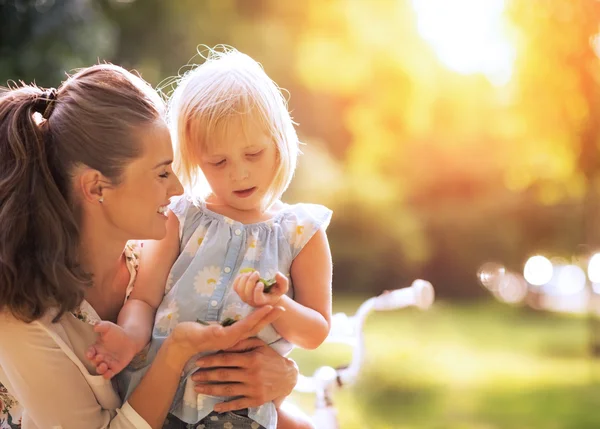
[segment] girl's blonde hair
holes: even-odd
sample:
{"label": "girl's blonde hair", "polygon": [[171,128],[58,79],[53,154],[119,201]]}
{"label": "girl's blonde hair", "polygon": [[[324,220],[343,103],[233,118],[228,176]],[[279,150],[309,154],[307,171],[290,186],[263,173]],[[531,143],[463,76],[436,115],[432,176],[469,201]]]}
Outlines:
{"label": "girl's blonde hair", "polygon": [[279,87],[268,77],[261,65],[250,57],[232,48],[210,49],[204,63],[193,68],[182,76],[169,102],[168,119],[175,148],[174,168],[188,192],[198,193],[198,189],[203,187],[207,192],[199,197],[205,197],[209,189],[206,180],[199,167],[199,162],[203,151],[218,140],[214,137],[227,132],[228,127],[241,122],[244,132],[251,121],[256,122],[264,133],[271,137],[277,148],[278,164],[274,179],[265,197],[264,208],[268,207],[279,198],[287,188],[295,171],[297,159],[299,142],[286,102]]}

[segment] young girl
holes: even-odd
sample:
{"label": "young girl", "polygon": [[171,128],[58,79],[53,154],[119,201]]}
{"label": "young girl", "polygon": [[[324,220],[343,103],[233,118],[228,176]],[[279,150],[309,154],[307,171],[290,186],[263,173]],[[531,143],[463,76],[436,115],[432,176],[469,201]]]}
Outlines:
{"label": "young girl", "polygon": [[[310,204],[286,205],[279,200],[294,174],[298,149],[298,139],[282,93],[257,62],[234,49],[223,52],[212,52],[207,61],[184,76],[170,102],[171,127],[176,147],[175,166],[188,189],[196,188],[204,179],[211,190],[205,195],[184,197],[171,204],[165,240],[145,243],[136,289],[119,316],[119,327],[106,322],[97,326],[101,338],[89,355],[98,365],[98,371],[109,377],[123,368],[147,343],[154,310],[158,307],[147,360],[151,360],[165,338],[178,323],[185,321],[228,324],[243,318],[256,308],[266,305],[281,305],[286,311],[277,321],[260,332],[259,337],[283,355],[295,345],[310,349],[318,347],[328,335],[330,325],[332,262],[325,231],[332,212],[323,206]],[[276,428],[277,414],[274,403],[223,415],[219,411],[239,409],[243,399],[230,398],[215,384],[194,384],[192,374],[199,370],[193,359],[187,364],[172,410],[174,427],[182,427],[183,422],[209,428],[213,422],[221,427]],[[128,371],[121,373],[129,391],[134,388],[144,371]],[[288,417],[280,412],[280,427],[285,427]]]}

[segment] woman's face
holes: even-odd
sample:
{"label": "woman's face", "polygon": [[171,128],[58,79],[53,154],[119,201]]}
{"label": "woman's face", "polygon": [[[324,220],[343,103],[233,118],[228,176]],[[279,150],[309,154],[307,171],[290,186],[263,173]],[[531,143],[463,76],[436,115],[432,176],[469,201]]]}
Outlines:
{"label": "woman's face", "polygon": [[141,156],[129,164],[125,169],[121,183],[115,187],[108,187],[104,193],[103,210],[110,224],[122,232],[125,239],[151,239],[158,240],[164,238],[166,234],[166,209],[171,197],[182,194],[183,189],[181,184],[173,172],[171,166],[173,158],[173,153],[169,131],[165,123],[161,120],[142,128],[134,134],[139,139],[142,149]]}

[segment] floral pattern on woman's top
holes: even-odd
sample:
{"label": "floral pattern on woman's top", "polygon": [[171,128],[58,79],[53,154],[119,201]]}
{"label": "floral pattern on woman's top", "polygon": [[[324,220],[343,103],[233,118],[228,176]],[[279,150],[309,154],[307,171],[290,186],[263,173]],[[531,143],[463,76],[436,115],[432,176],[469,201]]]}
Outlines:
{"label": "floral pattern on woman's top", "polygon": [[[0,429],[21,429],[21,417],[24,409],[0,382]],[[124,250],[126,265],[130,274],[130,279],[126,291],[126,300],[132,291],[139,264],[139,259],[141,252],[141,245],[134,241],[128,242]],[[87,301],[83,300],[79,307],[70,314],[83,322],[93,325],[101,320],[97,313]]]}

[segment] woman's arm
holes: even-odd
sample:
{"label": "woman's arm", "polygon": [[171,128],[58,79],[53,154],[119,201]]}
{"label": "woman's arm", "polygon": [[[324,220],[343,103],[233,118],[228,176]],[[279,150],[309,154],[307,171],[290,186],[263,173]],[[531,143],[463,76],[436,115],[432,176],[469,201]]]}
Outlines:
{"label": "woman's arm", "polygon": [[[116,413],[101,408],[90,384],[90,376],[85,376],[86,369],[70,349],[60,346],[48,327],[39,322],[28,324],[14,319],[9,323],[2,322],[0,333],[0,365],[6,377],[5,383],[10,386],[11,392],[23,406],[38,428],[59,427],[63,429],[96,428],[161,428],[173,399],[185,362],[195,354],[203,351],[225,349],[245,338],[256,335],[266,325],[273,322],[282,313],[282,308],[266,308],[257,310],[236,324],[225,328],[219,325],[205,326],[192,322],[179,324],[160,349],[152,365],[128,401]],[[112,389],[110,382],[101,379],[92,382],[96,390],[101,383],[106,383],[106,389]]]}

